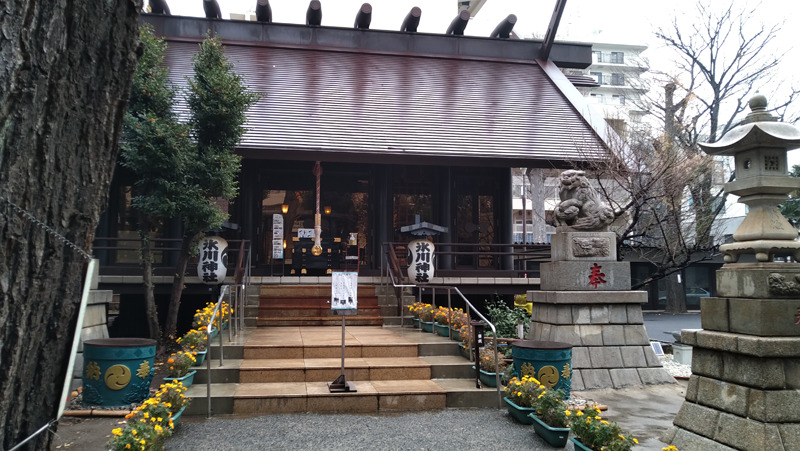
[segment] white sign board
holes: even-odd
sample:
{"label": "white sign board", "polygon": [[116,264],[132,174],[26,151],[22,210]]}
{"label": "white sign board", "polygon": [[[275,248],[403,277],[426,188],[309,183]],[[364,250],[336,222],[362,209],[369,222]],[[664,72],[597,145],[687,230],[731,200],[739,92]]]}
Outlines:
{"label": "white sign board", "polygon": [[283,241],[284,231],[284,225],[283,216],[280,214],[273,214],[272,255],[272,259],[283,259],[284,257]]}
{"label": "white sign board", "polygon": [[301,228],[299,229],[298,230],[298,238],[315,238],[314,228]]}
{"label": "white sign board", "polygon": [[203,283],[208,284],[221,284],[225,279],[227,272],[227,250],[228,244],[226,240],[220,237],[214,236],[201,239],[199,246],[199,256],[197,270],[198,276]]}
{"label": "white sign board", "polygon": [[358,272],[332,272],[332,287],[331,310],[352,310],[357,309]]}

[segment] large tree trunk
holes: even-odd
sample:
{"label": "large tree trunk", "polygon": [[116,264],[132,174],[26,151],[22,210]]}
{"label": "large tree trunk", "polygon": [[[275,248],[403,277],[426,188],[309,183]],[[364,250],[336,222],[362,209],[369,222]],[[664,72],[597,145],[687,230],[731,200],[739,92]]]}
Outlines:
{"label": "large tree trunk", "polygon": [[688,311],[686,305],[686,298],[684,285],[684,281],[681,275],[681,272],[677,272],[670,275],[665,278],[666,286],[666,300],[665,313],[685,313]]}
{"label": "large tree trunk", "polygon": [[533,243],[545,243],[547,239],[546,236],[545,199],[546,195],[545,188],[545,181],[546,179],[543,168],[528,168],[526,172],[530,189],[530,196],[532,215],[532,231]]}
{"label": "large tree trunk", "polygon": [[191,256],[190,247],[202,234],[202,232],[190,237],[184,236],[181,244],[181,248],[173,282],[167,318],[164,329],[164,337],[167,339],[177,337],[177,324],[182,294],[188,262]]}
{"label": "large tree trunk", "polygon": [[141,243],[140,247],[141,257],[141,263],[143,271],[143,285],[145,305],[145,312],[148,329],[148,337],[155,340],[159,340],[161,336],[161,332],[158,322],[158,313],[154,293],[155,285],[153,279],[153,259],[149,233],[150,228],[149,223],[145,215],[140,213],[140,232]]}
{"label": "large tree trunk", "polygon": [[[0,448],[10,449],[56,417],[66,372],[82,286],[86,258],[46,229],[45,225],[81,249],[90,250],[98,218],[107,201],[108,189],[118,150],[118,142],[136,56],[140,1],[90,2],[7,0],[0,3],[0,182],[0,384]],[[29,442],[28,449],[48,449],[52,434],[44,432]],[[35,217],[40,223],[20,213],[11,203]]]}

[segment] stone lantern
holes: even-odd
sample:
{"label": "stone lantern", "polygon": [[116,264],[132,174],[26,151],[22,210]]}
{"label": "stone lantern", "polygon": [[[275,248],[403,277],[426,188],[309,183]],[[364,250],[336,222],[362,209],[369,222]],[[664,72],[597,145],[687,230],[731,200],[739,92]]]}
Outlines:
{"label": "stone lantern", "polygon": [[[692,370],[684,402],[673,422],[674,426],[661,439],[683,450],[795,450],[800,440],[800,410],[795,408],[800,400],[800,264],[773,262],[775,254],[792,254],[797,262],[800,256],[800,242],[796,241],[797,233],[776,207],[792,191],[800,187],[800,180],[787,175],[787,150],[800,147],[800,130],[790,124],[780,123],[766,111],[766,98],[758,94],[750,100],[751,112],[741,124],[731,130],[718,142],[700,145],[710,155],[731,155],[735,157],[736,179],[724,186],[727,192],[741,196],[739,201],[749,206],[749,212],[733,236],[737,242],[720,246],[726,264],[716,273],[717,297],[701,298],[701,330],[682,330],[681,342],[693,347]],[[754,254],[757,261],[752,263],[738,262],[740,254]]]}
{"label": "stone lantern", "polygon": [[735,156],[735,180],[725,184],[724,189],[728,193],[740,196],[739,202],[746,204],[749,208],[749,212],[733,236],[737,243],[725,244],[720,247],[725,263],[737,263],[740,254],[753,253],[758,262],[769,262],[776,253],[790,254],[800,261],[800,242],[795,241],[797,232],[779,211],[777,205],[786,200],[787,194],[800,187],[800,179],[788,176],[787,151],[800,147],[800,130],[793,125],[780,122],[766,110],[767,100],[763,95],[757,94],[749,101],[751,112],[738,126],[732,129],[718,142],[699,145],[707,154]]}

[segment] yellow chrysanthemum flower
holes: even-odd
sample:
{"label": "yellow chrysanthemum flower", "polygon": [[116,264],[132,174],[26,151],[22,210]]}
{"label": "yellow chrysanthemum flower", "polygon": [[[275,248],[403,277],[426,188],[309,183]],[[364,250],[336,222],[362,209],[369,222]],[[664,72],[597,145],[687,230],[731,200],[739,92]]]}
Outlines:
{"label": "yellow chrysanthemum flower", "polygon": [[122,429],[120,428],[116,428],[112,430],[112,433],[116,436],[121,436],[122,434]]}

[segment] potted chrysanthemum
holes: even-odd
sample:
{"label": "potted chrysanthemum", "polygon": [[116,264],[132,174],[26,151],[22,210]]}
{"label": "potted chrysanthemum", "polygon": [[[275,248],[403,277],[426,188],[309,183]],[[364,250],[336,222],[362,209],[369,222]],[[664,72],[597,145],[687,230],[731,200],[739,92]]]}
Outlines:
{"label": "potted chrysanthemum", "polygon": [[635,446],[639,441],[630,435],[626,435],[622,429],[617,423],[604,420],[600,415],[600,409],[595,407],[594,409],[588,409],[584,411],[577,411],[573,413],[573,417],[570,423],[571,430],[575,436],[571,439],[575,446],[576,450],[589,451],[609,450],[612,451],[628,451]]}
{"label": "potted chrysanthemum", "polygon": [[184,387],[188,387],[192,385],[196,370],[189,370],[195,364],[196,360],[193,354],[184,350],[171,354],[167,361],[167,365],[169,365],[169,376],[164,378],[164,382],[182,382]]}
{"label": "potted chrysanthemum", "polygon": [[534,428],[537,434],[554,447],[565,447],[568,440],[570,430],[569,425],[569,420],[571,413],[563,400],[564,394],[562,390],[556,390],[548,389],[540,385],[539,392],[533,400],[532,405],[534,412],[529,415],[532,419]]}
{"label": "potted chrysanthemum", "polygon": [[205,329],[201,328],[199,329],[191,329],[184,335],[176,340],[178,344],[182,347],[184,351],[193,353],[196,359],[195,365],[200,365],[204,362],[207,352],[206,346],[207,340],[207,333]]}

